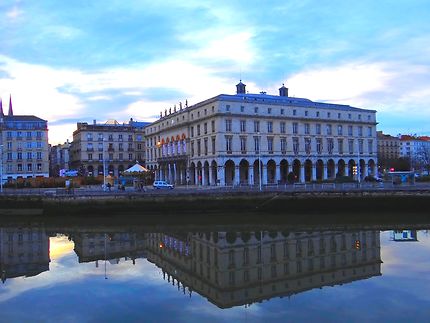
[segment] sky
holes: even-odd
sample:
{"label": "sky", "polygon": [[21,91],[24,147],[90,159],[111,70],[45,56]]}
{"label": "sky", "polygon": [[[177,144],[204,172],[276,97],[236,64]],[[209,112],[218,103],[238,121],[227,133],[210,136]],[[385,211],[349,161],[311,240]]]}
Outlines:
{"label": "sky", "polygon": [[69,1],[43,0],[0,0],[0,93],[5,111],[11,94],[15,114],[31,114],[48,120],[50,144],[57,144],[71,138],[77,122],[105,122],[108,118],[124,122],[132,118],[139,121],[154,121],[162,111],[187,100],[190,105],[220,94],[234,94],[236,85],[241,78],[250,93],[265,92],[276,95],[283,82],[288,87],[290,96],[301,97],[317,101],[347,104],[357,107],[377,110],[378,129],[393,135],[400,133],[430,135],[430,5],[428,0],[353,1],[337,0],[212,1],[80,0]]}

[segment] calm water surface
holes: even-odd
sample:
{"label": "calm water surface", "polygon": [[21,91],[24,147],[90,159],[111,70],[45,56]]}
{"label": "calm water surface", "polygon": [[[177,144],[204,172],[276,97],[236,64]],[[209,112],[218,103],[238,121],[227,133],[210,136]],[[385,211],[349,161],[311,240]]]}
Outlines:
{"label": "calm water surface", "polygon": [[297,321],[340,322],[351,321],[430,322],[430,238],[427,230],[395,230],[381,231],[377,229],[355,230],[293,230],[280,227],[274,231],[235,228],[229,231],[216,231],[208,227],[202,232],[190,232],[185,229],[162,232],[151,232],[144,229],[126,230],[119,228],[49,228],[45,226],[5,226],[0,228],[0,264],[2,283],[0,287],[0,322],[261,322],[269,320],[273,322]]}

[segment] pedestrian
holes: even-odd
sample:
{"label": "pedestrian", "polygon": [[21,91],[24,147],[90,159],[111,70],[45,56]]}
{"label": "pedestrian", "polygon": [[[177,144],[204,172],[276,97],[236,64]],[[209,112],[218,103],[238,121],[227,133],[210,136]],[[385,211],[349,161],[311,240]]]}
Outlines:
{"label": "pedestrian", "polygon": [[111,184],[109,183],[107,183],[107,187],[109,192],[111,191]]}

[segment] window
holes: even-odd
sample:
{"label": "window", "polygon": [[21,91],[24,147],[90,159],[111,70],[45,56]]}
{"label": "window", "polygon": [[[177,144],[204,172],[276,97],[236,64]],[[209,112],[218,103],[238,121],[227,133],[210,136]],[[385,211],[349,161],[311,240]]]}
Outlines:
{"label": "window", "polygon": [[22,170],[22,164],[17,164],[17,170],[20,172],[22,172],[23,168]]}
{"label": "window", "polygon": [[258,121],[254,121],[254,131],[255,133],[259,133],[260,131],[260,122]]}
{"label": "window", "polygon": [[341,113],[338,113],[338,119],[341,119]]}
{"label": "window", "polygon": [[329,112],[327,112],[327,118],[330,118],[331,117],[331,113]]}
{"label": "window", "polygon": [[41,160],[42,158],[42,152],[37,152],[36,158],[38,159],[36,160]]}
{"label": "window", "polygon": [[194,141],[191,141],[191,156],[194,156],[195,152],[194,147]]}
{"label": "window", "polygon": [[271,114],[272,110],[272,108],[268,108],[268,114]]}
{"label": "window", "polygon": [[230,105],[226,105],[226,111],[229,112],[230,110]]}
{"label": "window", "polygon": [[[109,153],[109,160],[112,161],[113,159],[113,153]],[[129,160],[132,160],[132,157],[130,157]],[[131,154],[128,156],[133,156]]]}
{"label": "window", "polygon": [[297,110],[294,109],[293,112],[293,116],[296,116],[297,114]]}
{"label": "window", "polygon": [[208,130],[207,129],[207,123],[204,123],[204,134],[207,134]]}
{"label": "window", "polygon": [[285,134],[286,132],[286,126],[285,122],[281,122],[280,125],[280,133],[281,133]]}
{"label": "window", "polygon": [[271,154],[273,154],[273,137],[267,137],[268,147],[268,152]]}
{"label": "window", "polygon": [[12,161],[12,154],[13,153],[9,152],[7,154],[7,161]]}
{"label": "window", "polygon": [[359,145],[359,154],[363,154],[363,139],[359,139],[358,141]]}
{"label": "window", "polygon": [[208,155],[208,138],[205,138],[204,141],[204,154],[207,155]]}
{"label": "window", "polygon": [[363,136],[363,127],[362,126],[358,126],[358,136]]}
{"label": "window", "polygon": [[373,154],[373,140],[368,140],[368,150],[369,154]]}
{"label": "window", "polygon": [[22,154],[23,153],[19,152],[17,154],[17,160],[22,160]]}
{"label": "window", "polygon": [[268,121],[267,124],[267,131],[268,133],[272,133],[273,131],[273,123],[272,121]]}
{"label": "window", "polygon": [[201,154],[201,140],[197,140],[197,155],[200,156]]}
{"label": "window", "polygon": [[32,153],[31,152],[27,152],[27,159],[31,160],[32,158]]}
{"label": "window", "polygon": [[110,134],[109,133],[108,138],[109,141],[113,141],[113,136],[114,135]]}
{"label": "window", "polygon": [[328,135],[332,135],[332,126],[331,124],[327,124],[326,127],[326,134]]}
{"label": "window", "polygon": [[232,121],[231,119],[227,119],[226,121],[225,119],[225,131],[227,132],[231,132],[232,126]]}
{"label": "window", "polygon": [[372,127],[369,126],[368,129],[368,136],[371,137],[372,135]]}
{"label": "window", "polygon": [[246,137],[240,137],[240,141],[241,151],[242,154],[246,154]]}
{"label": "window", "polygon": [[321,134],[321,124],[316,124],[316,134],[319,134],[317,135]]}
{"label": "window", "polygon": [[39,163],[37,165],[37,171],[42,171],[42,165],[43,164]]}
{"label": "window", "polygon": [[27,171],[30,171],[31,173],[32,169],[32,164],[28,163],[30,164],[27,164]]}
{"label": "window", "polygon": [[306,139],[305,137],[305,150],[306,154],[310,154],[311,152],[311,138],[307,137]]}
{"label": "window", "polygon": [[283,115],[284,115],[284,109],[280,109],[280,114]]}
{"label": "window", "polygon": [[354,141],[355,140],[352,139],[348,140],[348,148],[349,154],[353,154],[354,152]]}
{"label": "window", "polygon": [[242,132],[246,132],[246,120],[240,120],[240,131]]}
{"label": "window", "polygon": [[338,127],[338,135],[343,135],[343,126],[342,125],[338,125],[337,129]]}
{"label": "window", "polygon": [[343,139],[338,139],[338,152],[339,154],[343,154]]}
{"label": "window", "polygon": [[295,155],[296,153],[296,156],[299,152],[299,138],[297,137],[293,137],[293,151]]}
{"label": "window", "polygon": [[254,147],[255,153],[259,153],[260,149],[260,137],[254,137]]}
{"label": "window", "polygon": [[358,115],[358,120],[361,120],[361,114]]}
{"label": "window", "polygon": [[227,153],[231,154],[232,152],[232,137],[230,136],[225,136],[226,142],[226,149]]}
{"label": "window", "polygon": [[211,138],[212,144],[212,154],[215,155],[216,143],[216,138],[214,137]]}
{"label": "window", "polygon": [[286,153],[287,143],[287,142],[285,137],[281,137],[280,139],[281,153],[284,154]]}
{"label": "window", "polygon": [[254,113],[258,113],[258,107],[254,107]]}
{"label": "window", "polygon": [[201,132],[200,131],[200,125],[197,125],[197,136],[200,136]]}
{"label": "window", "polygon": [[353,128],[350,124],[348,127],[348,135],[351,136],[353,135]]}
{"label": "window", "polygon": [[293,134],[298,134],[298,123],[294,123],[292,124],[293,130]]}
{"label": "window", "polygon": [[7,142],[7,148],[8,150],[12,149],[12,142]]}
{"label": "window", "polygon": [[99,158],[99,161],[102,161],[103,159],[103,154],[98,154]]}
{"label": "window", "polygon": [[318,138],[317,137],[316,142],[317,153],[320,154],[322,153],[323,146],[322,142],[322,138]]}
{"label": "window", "polygon": [[352,116],[350,112],[348,115],[348,119],[352,119]]}
{"label": "window", "polygon": [[305,134],[310,134],[310,124],[306,123],[305,126]]}
{"label": "window", "polygon": [[318,110],[316,113],[316,117],[320,117],[320,112]]}
{"label": "window", "polygon": [[212,133],[215,132],[215,122],[213,119],[211,122],[211,127]]}
{"label": "window", "polygon": [[327,143],[328,153],[330,154],[334,153],[333,152],[334,145],[333,138],[327,138]]}
{"label": "window", "polygon": [[241,106],[240,109],[241,112],[244,112],[245,108],[244,106]]}
{"label": "window", "polygon": [[88,155],[88,160],[92,160],[93,159],[93,155],[94,154],[90,153]]}

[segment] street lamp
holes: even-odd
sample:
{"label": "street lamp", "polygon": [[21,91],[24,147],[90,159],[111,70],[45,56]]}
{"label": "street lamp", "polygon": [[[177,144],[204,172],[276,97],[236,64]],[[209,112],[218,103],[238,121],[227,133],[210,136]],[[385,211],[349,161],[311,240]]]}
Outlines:
{"label": "street lamp", "polygon": [[103,148],[102,152],[103,164],[103,189],[105,192],[106,188],[106,175],[105,173],[106,169],[105,152],[105,139],[103,136]]}
{"label": "street lamp", "polygon": [[261,145],[260,134],[258,131],[257,135],[258,133],[257,141],[258,139],[258,166],[259,184],[259,190],[261,193],[262,189],[262,183],[261,166],[261,161],[260,157],[261,153],[260,151],[261,149]]}
{"label": "street lamp", "polygon": [[357,154],[357,158],[358,156],[357,163],[357,178],[359,184],[360,182],[360,175],[361,177],[360,170],[360,141],[361,140],[357,139],[357,147],[358,145]]}
{"label": "street lamp", "polygon": [[1,159],[0,168],[0,193],[3,193],[3,145],[0,145],[0,155]]}

